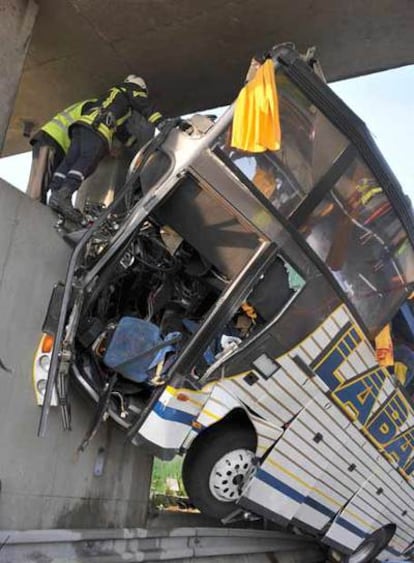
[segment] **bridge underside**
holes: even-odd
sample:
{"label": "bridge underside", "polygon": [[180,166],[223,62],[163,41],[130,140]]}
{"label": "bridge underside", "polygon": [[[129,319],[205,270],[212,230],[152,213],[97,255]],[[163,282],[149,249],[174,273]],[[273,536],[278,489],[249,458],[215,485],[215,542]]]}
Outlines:
{"label": "bridge underside", "polygon": [[414,52],[411,47],[414,24],[414,3],[410,0],[399,0],[397,9],[393,0],[343,2],[339,0],[304,0],[298,3],[287,0],[232,0],[227,2],[213,0],[37,0],[40,7],[6,141],[5,155],[28,149],[27,141],[23,136],[23,121],[39,125],[61,108],[82,98],[100,93],[130,72],[139,73],[146,77],[161,110],[170,116],[225,104],[232,100],[240,87],[251,55],[279,42],[294,41],[300,50],[315,44],[328,79],[334,80],[414,63]]}

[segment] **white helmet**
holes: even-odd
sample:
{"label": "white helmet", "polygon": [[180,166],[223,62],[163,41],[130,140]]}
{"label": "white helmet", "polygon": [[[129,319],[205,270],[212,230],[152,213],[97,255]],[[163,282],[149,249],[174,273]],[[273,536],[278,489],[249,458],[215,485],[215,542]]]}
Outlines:
{"label": "white helmet", "polygon": [[124,81],[126,83],[130,83],[134,84],[147,91],[147,86],[145,80],[141,77],[133,74],[129,74]]}

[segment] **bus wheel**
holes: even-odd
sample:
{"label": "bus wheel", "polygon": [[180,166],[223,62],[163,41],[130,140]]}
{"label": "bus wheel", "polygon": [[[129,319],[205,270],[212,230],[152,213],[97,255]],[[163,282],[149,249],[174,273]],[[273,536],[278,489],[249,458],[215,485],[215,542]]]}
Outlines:
{"label": "bus wheel", "polygon": [[369,535],[353,553],[348,555],[342,555],[333,550],[330,552],[330,561],[337,561],[341,563],[370,563],[376,559],[374,558],[382,552],[388,545],[394,534],[397,527],[393,524],[388,524]]}
{"label": "bus wheel", "polygon": [[183,466],[183,482],[190,499],[193,503],[203,514],[220,519],[224,518],[234,511],[244,485],[247,481],[255,468],[254,462],[256,443],[256,436],[253,429],[224,423],[202,433],[192,444],[185,458]]}

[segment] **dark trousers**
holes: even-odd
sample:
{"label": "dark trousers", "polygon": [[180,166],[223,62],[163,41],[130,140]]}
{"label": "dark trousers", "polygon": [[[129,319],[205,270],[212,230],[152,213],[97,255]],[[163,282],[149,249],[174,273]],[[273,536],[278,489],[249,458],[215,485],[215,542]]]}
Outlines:
{"label": "dark trousers", "polygon": [[71,129],[71,144],[66,156],[55,172],[49,187],[52,191],[59,189],[64,184],[69,187],[73,193],[80,187],[81,183],[95,171],[99,163],[108,152],[108,144],[98,133],[91,129],[82,125],[74,125]]}

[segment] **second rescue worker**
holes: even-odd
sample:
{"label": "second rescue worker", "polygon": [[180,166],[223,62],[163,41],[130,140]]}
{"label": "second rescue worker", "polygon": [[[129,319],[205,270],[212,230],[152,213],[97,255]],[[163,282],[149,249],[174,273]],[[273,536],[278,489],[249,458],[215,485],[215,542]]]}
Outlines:
{"label": "second rescue worker", "polygon": [[47,191],[51,181],[53,174],[64,158],[70,147],[70,139],[69,132],[70,126],[80,118],[85,113],[87,113],[95,107],[96,100],[91,99],[75,103],[54,116],[51,120],[44,124],[33,136],[30,140],[32,147],[32,163],[27,190],[27,194],[33,199],[38,200],[45,204],[47,200]]}
{"label": "second rescue worker", "polygon": [[81,212],[72,206],[72,196],[79,188],[82,182],[93,173],[104,156],[109,152],[114,134],[120,135],[122,127],[130,116],[133,110],[143,115],[146,120],[156,126],[164,119],[160,112],[155,111],[148,98],[147,86],[143,78],[135,75],[129,75],[121,85],[112,87],[105,95],[97,100],[93,109],[80,117],[70,128],[71,144],[67,154],[56,170],[49,186],[52,192],[49,202],[50,207],[72,221],[79,222],[83,218]]}

